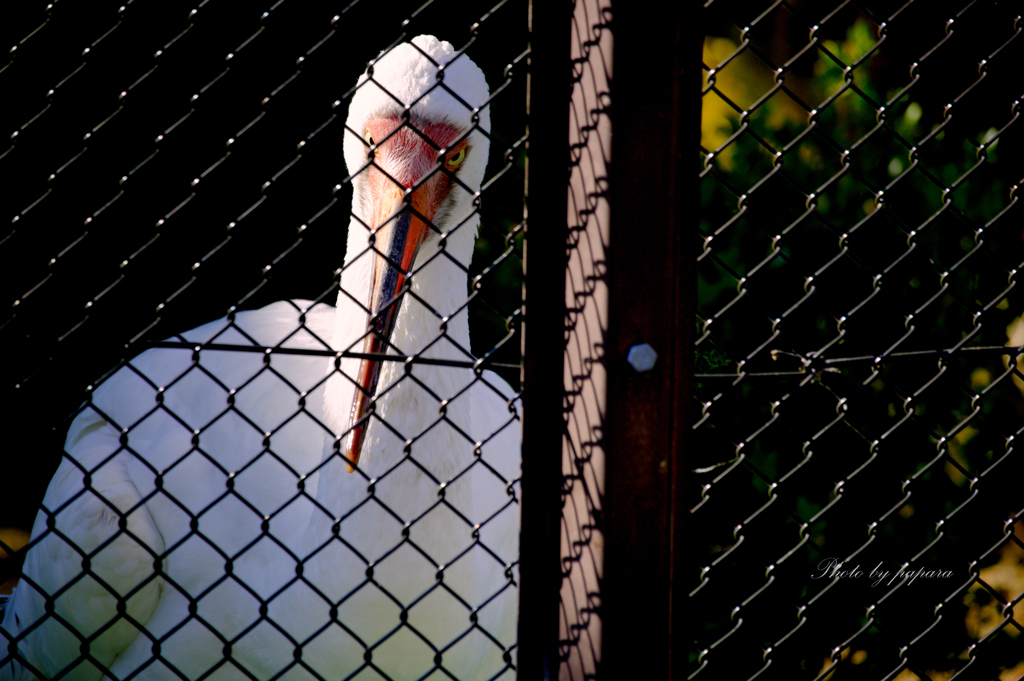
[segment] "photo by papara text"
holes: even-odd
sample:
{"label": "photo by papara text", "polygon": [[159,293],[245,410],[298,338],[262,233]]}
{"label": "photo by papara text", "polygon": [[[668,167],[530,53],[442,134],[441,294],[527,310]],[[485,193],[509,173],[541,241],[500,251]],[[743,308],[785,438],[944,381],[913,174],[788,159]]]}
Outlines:
{"label": "photo by papara text", "polygon": [[830,557],[822,560],[817,566],[818,574],[812,575],[811,579],[857,579],[866,577],[870,580],[873,587],[881,584],[890,585],[899,579],[908,580],[911,584],[915,579],[953,578],[953,570],[927,569],[923,567],[912,568],[906,563],[895,567],[891,570],[884,569],[882,561],[868,572],[858,564],[849,568],[843,561]]}

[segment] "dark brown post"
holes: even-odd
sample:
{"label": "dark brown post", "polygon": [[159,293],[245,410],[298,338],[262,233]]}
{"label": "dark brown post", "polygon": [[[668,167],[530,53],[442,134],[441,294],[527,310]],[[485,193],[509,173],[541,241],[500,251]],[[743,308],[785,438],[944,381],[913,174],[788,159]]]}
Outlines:
{"label": "dark brown post", "polygon": [[568,30],[572,3],[561,0],[534,0],[529,7],[530,48],[527,104],[529,133],[526,190],[527,227],[524,260],[523,407],[523,478],[521,504],[520,602],[518,644],[518,679],[554,679],[557,673],[558,591],[561,578],[559,556],[560,454],[564,423],[561,385],[563,340],[566,222],[567,109],[570,67]]}
{"label": "dark brown post", "polygon": [[[693,343],[697,178],[689,162],[699,139],[701,30],[697,5],[682,4],[655,17],[644,3],[615,4],[610,0],[578,0],[571,4],[571,30],[566,37],[562,3],[533,3],[528,201],[529,221],[524,368],[524,464],[519,678],[681,679],[687,659],[674,659],[674,651],[685,651],[684,598],[672,585],[682,582],[685,452],[693,376]],[[637,371],[627,360],[631,347],[647,343],[658,353],[653,369]],[[551,629],[549,595],[552,544],[560,548],[560,565],[554,566],[558,629]],[[571,88],[566,89],[566,71],[544,67],[557,58],[571,60]],[[570,166],[567,178],[556,161],[568,140]],[[558,20],[558,31],[550,39],[550,20]]]}
{"label": "dark brown post", "polygon": [[[648,679],[682,678],[685,671],[685,619],[679,610],[684,598],[672,586],[681,582],[682,525],[686,515],[682,488],[686,472],[687,412],[692,399],[694,304],[696,292],[694,250],[699,200],[695,161],[700,125],[700,3],[682,2],[664,6],[655,17],[646,3],[629,2],[613,5],[614,75],[611,93],[612,149],[609,185],[610,244],[607,256],[609,299],[607,346],[608,405],[604,429],[607,481],[604,502],[605,561],[602,593],[603,647],[601,677],[607,679],[633,678],[640,669]],[[652,371],[638,372],[626,360],[631,347],[649,343],[659,355]]]}

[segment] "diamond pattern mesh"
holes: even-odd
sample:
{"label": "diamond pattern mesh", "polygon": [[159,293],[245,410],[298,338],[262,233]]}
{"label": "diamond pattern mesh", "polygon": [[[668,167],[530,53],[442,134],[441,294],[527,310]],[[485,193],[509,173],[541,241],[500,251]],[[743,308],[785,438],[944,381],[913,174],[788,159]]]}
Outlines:
{"label": "diamond pattern mesh", "polygon": [[[519,463],[519,335],[522,270],[526,3],[504,1],[493,7],[439,1],[405,4],[383,23],[372,2],[307,7],[290,2],[49,5],[12,13],[2,29],[13,49],[0,74],[11,97],[1,116],[11,141],[0,157],[9,180],[0,203],[12,220],[0,246],[19,267],[6,271],[2,289],[10,304],[0,335],[12,357],[3,376],[21,426],[12,477],[26,482],[4,507],[0,525],[33,527],[27,546],[0,545],[25,563],[0,636],[0,678],[332,678],[510,678],[515,675]],[[405,295],[388,304],[418,309],[430,328],[415,346],[387,342],[377,354],[331,345],[339,290],[368,312],[367,301],[342,289],[346,270],[361,259],[388,259],[373,226],[352,221],[353,181],[340,157],[347,130],[344,116],[368,59],[418,34],[436,34],[480,65],[490,86],[489,100],[462,103],[470,114],[490,105],[492,125],[463,131],[489,137],[491,158],[479,193],[472,187],[467,215],[428,226],[441,245],[407,272]],[[345,435],[329,425],[323,397],[333,381],[356,381],[350,367],[365,358],[383,365],[375,404],[365,415],[369,435],[394,457],[345,473]],[[462,300],[442,308],[411,287],[441,267],[466,281]],[[481,225],[470,263],[445,250],[445,241],[473,228],[478,215]],[[368,248],[342,268],[347,229],[366,229]],[[409,401],[432,416],[424,427],[409,420]],[[410,117],[393,134],[409,131],[434,144]],[[473,330],[471,348],[451,331],[460,322]],[[451,448],[448,467],[431,456],[443,444]],[[429,89],[458,95],[441,77]],[[51,472],[55,474],[37,516],[38,501]],[[439,167],[454,186],[460,175]]]}
{"label": "diamond pattern mesh", "polygon": [[[716,0],[705,4],[697,365],[699,412],[696,424],[690,525],[695,549],[689,607],[699,615],[690,656],[690,678],[877,679],[1019,678],[1024,671],[1020,606],[1024,593],[1024,514],[1018,489],[1022,417],[1021,330],[1020,93],[1017,69],[1022,52],[1020,7],[1000,2],[739,2]],[[900,571],[925,571],[915,578],[897,576]]]}

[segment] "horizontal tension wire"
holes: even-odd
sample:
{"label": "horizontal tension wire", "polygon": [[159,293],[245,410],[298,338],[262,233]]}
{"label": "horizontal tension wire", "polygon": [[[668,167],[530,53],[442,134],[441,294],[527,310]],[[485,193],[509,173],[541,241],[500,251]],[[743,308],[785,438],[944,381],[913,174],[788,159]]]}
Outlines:
{"label": "horizontal tension wire", "polygon": [[1018,355],[1024,353],[1024,346],[981,346],[963,348],[953,351],[943,349],[899,352],[883,356],[874,355],[827,359],[817,358],[776,350],[771,351],[772,358],[786,357],[794,359],[806,365],[799,370],[784,372],[755,372],[694,374],[697,379],[749,377],[776,377],[805,376],[810,371],[820,371],[824,368],[839,365],[903,359],[925,358],[939,356],[951,356],[956,353],[991,353],[1003,355]]}
{"label": "horizontal tension wire", "polygon": [[466,361],[430,358],[382,353],[363,353],[359,352],[276,347],[266,346],[208,343],[192,343],[180,341],[147,342],[146,347],[161,348],[186,349],[192,351],[205,350],[247,352],[264,354],[299,355],[339,358],[353,358],[380,361],[390,361],[463,368],[492,367],[506,369],[521,369],[521,364],[491,362],[486,359]]}

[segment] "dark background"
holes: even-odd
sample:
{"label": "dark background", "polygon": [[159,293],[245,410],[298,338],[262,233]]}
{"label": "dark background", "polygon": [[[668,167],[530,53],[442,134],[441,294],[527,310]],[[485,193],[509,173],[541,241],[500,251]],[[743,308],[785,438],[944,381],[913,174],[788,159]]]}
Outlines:
{"label": "dark background", "polygon": [[[343,263],[351,197],[341,151],[349,92],[368,61],[399,38],[429,33],[463,48],[484,71],[493,92],[508,83],[491,105],[492,139],[487,178],[498,177],[481,198],[482,226],[471,274],[498,260],[470,308],[474,355],[481,356],[499,344],[495,362],[519,362],[516,316],[521,296],[521,235],[508,238],[522,220],[525,68],[505,71],[526,49],[526,2],[503,2],[277,2],[258,1],[128,2],[28,2],[5,7],[0,22],[0,47],[17,47],[0,64],[0,219],[0,347],[3,351],[0,388],[7,434],[0,453],[0,526],[30,528],[47,482],[60,459],[66,429],[90,385],[153,342],[225,315],[231,306],[249,310],[285,298],[336,300],[335,272]],[[518,386],[518,370],[499,371]]]}

